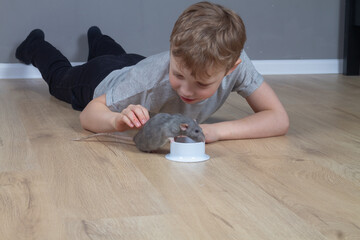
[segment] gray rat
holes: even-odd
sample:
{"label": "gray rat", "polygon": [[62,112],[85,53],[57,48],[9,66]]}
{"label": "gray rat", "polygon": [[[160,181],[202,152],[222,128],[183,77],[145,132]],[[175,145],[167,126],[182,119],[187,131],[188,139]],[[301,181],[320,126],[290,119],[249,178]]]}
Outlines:
{"label": "gray rat", "polygon": [[83,140],[91,137],[102,136],[111,136],[122,140],[129,144],[129,140],[133,140],[133,142],[138,149],[144,152],[149,152],[154,151],[160,148],[166,144],[169,139],[174,138],[178,136],[186,136],[192,139],[197,142],[205,142],[205,137],[200,126],[192,119],[181,114],[158,113],[149,119],[145,124],[132,139],[128,136],[123,136],[115,135],[108,133],[101,133],[95,134],[82,138],[75,140]]}

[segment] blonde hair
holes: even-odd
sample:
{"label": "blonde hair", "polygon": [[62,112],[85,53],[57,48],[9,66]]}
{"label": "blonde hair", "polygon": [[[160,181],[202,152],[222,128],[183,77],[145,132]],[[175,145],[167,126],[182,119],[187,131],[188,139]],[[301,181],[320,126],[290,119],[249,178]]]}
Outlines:
{"label": "blonde hair", "polygon": [[171,54],[175,57],[180,59],[183,66],[191,70],[191,74],[194,76],[204,77],[209,76],[209,69],[225,69],[226,73],[234,66],[240,55],[246,40],[246,33],[244,24],[241,18],[235,12],[220,5],[207,2],[199,2],[187,8],[179,17],[175,24],[170,37],[170,44]]}

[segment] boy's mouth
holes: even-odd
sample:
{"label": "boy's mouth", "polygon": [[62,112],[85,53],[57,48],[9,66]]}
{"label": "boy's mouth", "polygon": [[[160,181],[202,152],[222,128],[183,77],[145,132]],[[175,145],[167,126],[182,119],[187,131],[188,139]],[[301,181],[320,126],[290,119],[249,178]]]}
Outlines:
{"label": "boy's mouth", "polygon": [[183,101],[186,103],[191,103],[195,102],[196,99],[191,99],[180,96],[180,97],[182,100]]}

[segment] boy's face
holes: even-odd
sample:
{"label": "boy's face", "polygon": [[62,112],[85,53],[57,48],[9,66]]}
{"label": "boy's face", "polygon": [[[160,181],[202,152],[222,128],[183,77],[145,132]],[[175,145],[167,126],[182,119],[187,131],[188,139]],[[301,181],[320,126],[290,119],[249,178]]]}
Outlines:
{"label": "boy's face", "polygon": [[182,100],[182,101],[186,103],[191,104],[197,103],[210,97],[216,92],[222,80],[225,75],[225,70],[219,71],[210,72],[210,77],[205,79],[200,79],[194,78],[189,70],[181,66],[181,60],[171,55],[170,60],[169,78],[171,86],[175,90]]}

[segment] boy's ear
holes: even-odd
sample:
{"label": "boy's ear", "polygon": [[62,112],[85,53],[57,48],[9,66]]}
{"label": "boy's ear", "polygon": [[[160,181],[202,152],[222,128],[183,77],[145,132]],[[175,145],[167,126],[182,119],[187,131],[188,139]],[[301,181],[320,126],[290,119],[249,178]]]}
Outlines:
{"label": "boy's ear", "polygon": [[182,131],[186,131],[188,127],[188,124],[184,123],[182,123],[181,125],[180,123],[180,128]]}
{"label": "boy's ear", "polygon": [[235,62],[235,63],[233,67],[228,71],[226,75],[228,75],[232,73],[242,61],[240,58]]}

